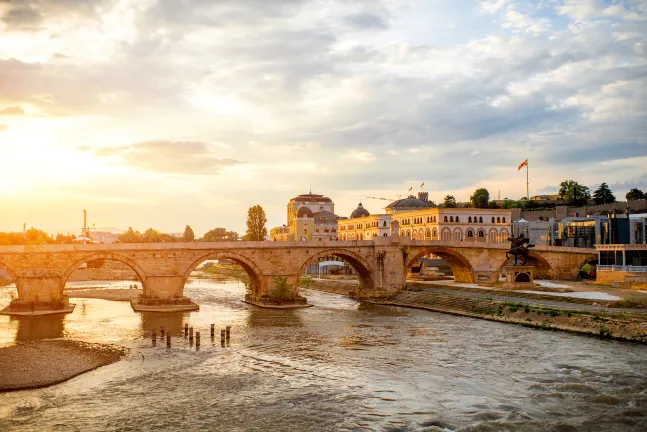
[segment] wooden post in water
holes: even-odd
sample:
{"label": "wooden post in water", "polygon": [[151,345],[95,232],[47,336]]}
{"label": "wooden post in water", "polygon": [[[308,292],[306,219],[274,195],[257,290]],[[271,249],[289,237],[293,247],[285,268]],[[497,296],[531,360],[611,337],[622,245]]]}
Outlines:
{"label": "wooden post in water", "polygon": [[166,334],[166,340],[167,348],[171,348],[171,334],[172,333],[168,332]]}
{"label": "wooden post in water", "polygon": [[154,327],[152,330],[151,336],[152,344],[155,345],[156,345],[156,330]]}
{"label": "wooden post in water", "polygon": [[189,327],[189,342],[192,343],[194,338],[194,331],[193,327]]}
{"label": "wooden post in water", "polygon": [[226,339],[229,340],[230,338],[230,334],[231,326],[226,326]]}
{"label": "wooden post in water", "polygon": [[185,323],[184,326],[184,336],[186,337],[188,334],[188,323]]}
{"label": "wooden post in water", "polygon": [[195,335],[196,339],[196,350],[200,345],[200,332],[198,331],[197,330]]}
{"label": "wooden post in water", "polygon": [[221,330],[221,343],[224,347],[225,339],[225,332],[226,332],[225,330]]}
{"label": "wooden post in water", "polygon": [[211,324],[210,332],[211,338],[214,338],[215,334],[215,324]]}
{"label": "wooden post in water", "polygon": [[165,333],[164,326],[162,325],[160,325],[160,335],[163,339]]}

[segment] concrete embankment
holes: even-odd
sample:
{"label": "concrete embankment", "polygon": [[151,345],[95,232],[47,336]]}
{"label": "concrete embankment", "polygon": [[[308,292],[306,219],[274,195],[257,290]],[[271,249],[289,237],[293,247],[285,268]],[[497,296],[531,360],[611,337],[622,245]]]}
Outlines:
{"label": "concrete embankment", "polygon": [[521,297],[518,302],[508,302],[491,299],[468,297],[464,295],[433,292],[421,292],[403,291],[392,298],[374,303],[415,308],[522,325],[532,327],[567,331],[640,342],[647,343],[647,317],[637,314],[594,311],[570,308],[568,304],[558,307],[524,303]]}
{"label": "concrete embankment", "polygon": [[66,340],[37,340],[23,343],[8,347],[0,348],[0,391],[8,391],[42,387],[58,383],[99,367],[113,363],[121,359],[128,352],[125,348],[114,346]]}

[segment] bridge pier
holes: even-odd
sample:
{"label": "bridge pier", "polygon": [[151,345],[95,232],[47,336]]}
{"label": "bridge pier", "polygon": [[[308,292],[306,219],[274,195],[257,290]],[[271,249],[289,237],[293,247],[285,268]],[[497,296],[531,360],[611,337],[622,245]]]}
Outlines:
{"label": "bridge pier", "polygon": [[298,281],[299,277],[297,274],[279,275],[262,275],[262,286],[256,287],[253,292],[245,295],[245,302],[257,306],[266,308],[283,309],[304,308],[313,306],[307,303],[307,298],[299,295],[298,290]]}
{"label": "bridge pier", "polygon": [[131,307],[138,312],[171,312],[199,310],[199,306],[184,295],[183,290],[186,281],[184,275],[150,276],[148,274],[142,282],[143,286],[143,294],[137,299],[131,301]]}
{"label": "bridge pier", "polygon": [[65,313],[69,313],[73,311],[75,305],[69,303],[69,297],[63,295],[63,288],[61,278],[56,276],[30,275],[18,277],[15,281],[18,293],[18,299],[11,301],[9,305],[0,312],[0,314],[21,316],[22,315],[44,315]]}

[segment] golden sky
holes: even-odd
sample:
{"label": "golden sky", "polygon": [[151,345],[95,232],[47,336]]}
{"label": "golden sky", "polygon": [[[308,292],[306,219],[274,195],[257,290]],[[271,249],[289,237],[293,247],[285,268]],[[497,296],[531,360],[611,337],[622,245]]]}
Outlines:
{"label": "golden sky", "polygon": [[373,196],[395,198],[422,184],[437,203],[448,193],[465,202],[476,187],[486,187],[492,196],[518,198],[525,195],[525,174],[515,168],[529,157],[531,194],[555,193],[561,180],[574,179],[594,189],[603,181],[609,183],[620,200],[631,186],[647,190],[647,12],[646,1],[558,1],[530,3],[517,1],[329,0],[189,0],[180,3],[168,0],[0,1],[0,231],[21,230],[23,222],[52,232],[77,230],[82,224],[82,208],[88,209],[90,222],[102,226],[179,232],[189,223],[199,235],[218,225],[244,233],[246,210],[258,203],[268,212],[269,227],[285,222],[285,207],[289,198],[309,190],[332,197],[339,215],[348,216],[361,199],[371,213],[380,213],[387,202],[365,198]]}

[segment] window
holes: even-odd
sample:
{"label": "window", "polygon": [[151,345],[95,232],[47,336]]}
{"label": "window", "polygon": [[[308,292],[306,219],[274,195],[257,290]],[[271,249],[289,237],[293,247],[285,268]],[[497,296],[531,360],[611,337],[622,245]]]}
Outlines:
{"label": "window", "polygon": [[472,216],[468,217],[468,223],[472,223],[472,217],[470,217]]}
{"label": "window", "polygon": [[444,222],[448,222],[448,217],[446,216],[444,216]]}
{"label": "window", "polygon": [[386,233],[384,233],[383,236],[386,237],[389,235]]}
{"label": "window", "polygon": [[326,221],[327,220],[325,216],[321,216],[323,217],[320,217],[320,221]]}
{"label": "window", "polygon": [[506,219],[504,216],[502,219],[503,224],[504,223],[506,223]]}
{"label": "window", "polygon": [[481,217],[479,217],[479,223],[483,223],[483,218]]}
{"label": "window", "polygon": [[497,217],[497,223],[500,223],[501,221],[500,217]]}
{"label": "window", "polygon": [[468,238],[472,238],[474,237],[474,233],[472,229],[468,229],[467,232],[467,236]]}
{"label": "window", "polygon": [[454,222],[454,217],[452,216],[450,216],[450,222]]}
{"label": "window", "polygon": [[456,223],[459,223],[460,221],[459,217],[457,215],[455,219]]}
{"label": "window", "polygon": [[492,217],[491,223],[495,223],[495,219],[496,218]]}
{"label": "window", "polygon": [[315,229],[315,233],[319,233],[319,229],[317,229],[319,228]]}
{"label": "window", "polygon": [[485,233],[483,229],[479,229],[478,232],[478,236],[479,238],[483,238],[485,237]]}

